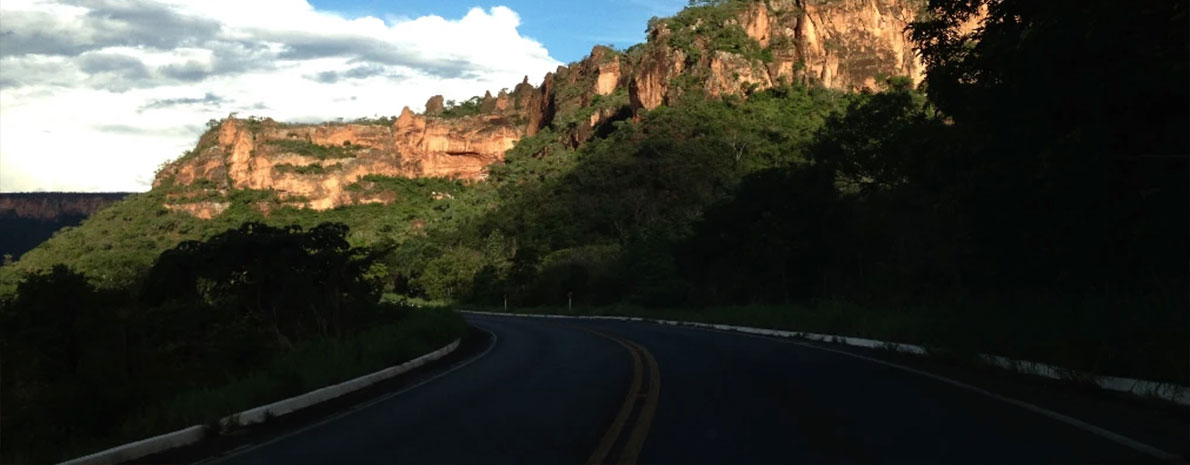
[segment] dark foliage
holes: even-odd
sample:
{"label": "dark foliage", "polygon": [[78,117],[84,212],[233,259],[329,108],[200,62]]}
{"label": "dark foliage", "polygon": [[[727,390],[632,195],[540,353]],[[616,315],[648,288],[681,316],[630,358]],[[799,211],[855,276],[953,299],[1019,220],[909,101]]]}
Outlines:
{"label": "dark foliage", "polygon": [[51,445],[73,438],[98,438],[116,436],[142,413],[173,394],[189,389],[216,386],[260,368],[265,362],[306,343],[353,334],[370,325],[388,322],[378,307],[379,287],[372,266],[383,251],[353,248],[346,242],[347,228],[340,224],[323,224],[307,230],[295,226],[279,228],[251,222],[202,242],[187,241],[163,253],[141,282],[139,296],[133,290],[96,290],[84,275],[59,264],[48,271],[23,277],[12,300],[0,303],[3,332],[4,461],[54,458]]}

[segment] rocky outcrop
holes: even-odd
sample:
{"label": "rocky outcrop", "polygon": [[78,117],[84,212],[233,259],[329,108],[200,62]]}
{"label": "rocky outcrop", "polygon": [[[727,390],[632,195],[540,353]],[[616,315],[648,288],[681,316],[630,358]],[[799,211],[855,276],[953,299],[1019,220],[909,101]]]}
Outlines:
{"label": "rocky outcrop", "polygon": [[924,78],[924,66],[914,51],[906,27],[913,21],[920,6],[917,2],[901,0],[877,0],[846,2],[820,2],[806,0],[803,6],[805,13],[799,24],[797,36],[801,58],[805,64],[805,75],[809,82],[832,88],[845,89],[863,88],[877,89],[881,76],[909,76],[916,85]]}
{"label": "rocky outcrop", "polygon": [[198,201],[200,202],[180,203],[165,203],[165,208],[171,211],[180,211],[200,219],[211,219],[220,215],[229,208],[230,202]]}
{"label": "rocky outcrop", "polygon": [[[769,0],[731,3],[719,8],[735,8],[734,14],[720,24],[706,24],[702,18],[691,21],[662,20],[654,23],[649,30],[649,45],[636,65],[629,86],[634,108],[651,109],[670,101],[689,87],[672,85],[676,76],[683,75],[688,81],[701,83],[703,91],[711,96],[746,94],[796,82],[841,90],[880,89],[888,77],[907,76],[916,84],[924,78],[924,67],[914,50],[906,28],[924,5],[924,0]],[[748,54],[736,49],[718,49],[722,46],[703,32],[711,28],[735,28],[755,42],[755,53]]]}
{"label": "rocky outcrop", "polygon": [[[449,119],[415,114],[406,107],[391,126],[367,124],[307,125],[285,125],[268,120],[260,121],[229,118],[204,137],[196,151],[164,168],[155,180],[155,187],[195,186],[217,192],[230,189],[276,191],[282,200],[312,209],[327,209],[350,204],[384,202],[394,199],[359,197],[348,187],[368,175],[404,177],[445,177],[475,180],[484,178],[486,166],[503,159],[503,154],[524,136],[524,127],[512,124],[508,118],[495,114]],[[224,210],[217,203],[190,201],[180,198],[170,202],[170,207],[203,218],[216,216]]]}
{"label": "rocky outcrop", "polygon": [[[514,125],[505,117],[492,113],[456,121],[448,121],[415,115],[398,121],[393,128],[393,141],[396,149],[406,161],[402,175],[418,177],[449,177],[465,179],[481,179],[485,177],[484,169],[492,163],[503,159],[504,152],[513,147],[518,140],[525,135],[525,128]],[[493,100],[492,111],[496,107]]]}
{"label": "rocky outcrop", "polygon": [[629,94],[631,105],[634,110],[655,108],[666,103],[671,94],[670,90],[672,81],[682,75],[686,66],[686,54],[682,51],[664,44],[671,33],[666,26],[662,25],[650,31],[649,41],[653,46],[648,48],[641,58],[630,81]]}
{"label": "rocky outcrop", "polygon": [[553,73],[547,73],[540,88],[530,91],[524,109],[527,115],[526,135],[532,136],[536,134],[553,120],[555,106],[554,77]]}
{"label": "rocky outcrop", "polygon": [[[486,166],[499,161],[520,138],[551,130],[558,141],[577,147],[611,123],[672,102],[685,93],[700,92],[710,97],[745,96],[781,85],[800,83],[842,90],[879,89],[887,77],[906,76],[918,83],[925,71],[905,30],[926,0],[743,0],[685,10],[673,18],[650,22],[647,42],[623,52],[597,45],[586,59],[546,74],[537,88],[526,78],[511,91],[471,100],[477,107],[446,107],[443,95],[429,98],[421,115],[406,107],[393,124],[284,125],[269,121],[228,119],[203,138],[194,152],[163,169],[155,186],[202,186],[206,189],[246,189],[273,190],[292,204],[321,209],[356,203],[394,201],[387,196],[363,198],[347,187],[367,175],[448,177],[475,180],[484,179]],[[218,215],[217,207],[178,207],[197,216]]]}
{"label": "rocky outcrop", "polygon": [[725,95],[746,95],[758,90],[773,88],[773,83],[768,70],[763,63],[748,60],[738,54],[721,51],[714,51],[710,58],[709,69],[709,75],[704,84],[704,90],[707,95],[713,97],[719,97]]}
{"label": "rocky outcrop", "polygon": [[510,110],[511,100],[508,94],[505,90],[501,90],[498,95],[495,101],[495,111],[499,113],[506,113]]}
{"label": "rocky outcrop", "polygon": [[433,116],[441,114],[445,110],[444,97],[441,95],[436,95],[428,99],[425,105],[425,114]]}
{"label": "rocky outcrop", "polygon": [[620,60],[620,56],[613,56],[606,62],[598,65],[597,76],[595,86],[593,90],[596,95],[606,96],[614,93],[621,83],[622,74]]}
{"label": "rocky outcrop", "polygon": [[757,3],[750,6],[739,19],[739,23],[748,37],[754,40],[762,47],[766,48],[771,46],[773,25],[769,7],[761,3]]}

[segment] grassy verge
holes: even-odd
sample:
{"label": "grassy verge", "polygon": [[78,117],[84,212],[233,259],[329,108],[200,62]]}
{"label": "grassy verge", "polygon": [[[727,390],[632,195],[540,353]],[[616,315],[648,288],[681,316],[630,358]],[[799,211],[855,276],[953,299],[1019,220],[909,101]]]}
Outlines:
{"label": "grassy verge", "polygon": [[146,408],[140,414],[130,417],[108,436],[100,437],[73,438],[70,442],[37,452],[29,461],[54,461],[76,457],[122,444],[198,424],[212,424],[224,416],[347,380],[410,360],[442,347],[465,334],[466,325],[456,312],[440,309],[405,310],[386,323],[344,338],[310,341],[278,356],[257,371],[230,379],[226,383],[207,388],[180,392]]}
{"label": "grassy verge", "polygon": [[1092,374],[1129,377],[1185,385],[1190,373],[1185,346],[1190,341],[1188,315],[1180,306],[1126,299],[1103,298],[1075,303],[1043,299],[1010,304],[983,303],[952,307],[918,307],[887,309],[859,305],[843,301],[823,301],[802,305],[772,306],[748,306],[658,309],[623,305],[602,307],[540,307],[514,309],[513,313],[625,316],[745,326],[859,337],[926,346],[933,353],[961,359],[984,353],[1051,364]]}

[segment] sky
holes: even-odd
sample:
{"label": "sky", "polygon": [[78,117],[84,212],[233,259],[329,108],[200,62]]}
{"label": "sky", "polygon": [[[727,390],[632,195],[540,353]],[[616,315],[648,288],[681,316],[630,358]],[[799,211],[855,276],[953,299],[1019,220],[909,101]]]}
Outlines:
{"label": "sky", "polygon": [[644,28],[650,16],[672,16],[687,0],[402,0],[3,0],[0,4],[0,192],[47,191],[148,191],[157,168],[193,147],[208,121],[234,114],[264,116],[282,121],[309,122],[397,115],[405,105],[420,112],[429,96],[440,94],[455,100],[515,86],[527,75],[534,85],[559,65],[579,60],[598,44],[626,47],[644,40]]}

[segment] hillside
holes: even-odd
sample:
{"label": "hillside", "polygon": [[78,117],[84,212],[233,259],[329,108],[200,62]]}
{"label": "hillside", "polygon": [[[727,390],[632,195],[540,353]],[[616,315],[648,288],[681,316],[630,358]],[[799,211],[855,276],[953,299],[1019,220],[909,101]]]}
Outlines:
{"label": "hillside", "polygon": [[125,193],[0,193],[0,255],[9,256],[15,259],[51,237],[55,232],[69,226],[76,226],[92,214],[132,194]]}
{"label": "hillside", "polygon": [[597,45],[585,59],[547,74],[536,87],[527,78],[514,87],[446,107],[441,96],[430,99],[421,115],[404,108],[398,117],[344,124],[294,125],[259,118],[223,120],[202,137],[194,150],[159,172],[154,186],[174,191],[167,206],[207,219],[227,208],[227,189],[274,190],[281,204],[323,210],[343,205],[394,202],[393,195],[361,195],[346,188],[365,176],[438,177],[473,180],[486,178],[485,168],[498,161],[522,138],[550,128],[561,142],[573,148],[609,131],[615,121],[640,118],[643,113],[692,93],[718,98],[748,95],[794,84],[844,91],[882,89],[889,77],[902,76],[917,84],[924,78],[924,66],[913,50],[906,27],[924,7],[923,0],[773,0],[712,2],[684,10],[674,17],[650,22],[647,42],[621,51]]}

